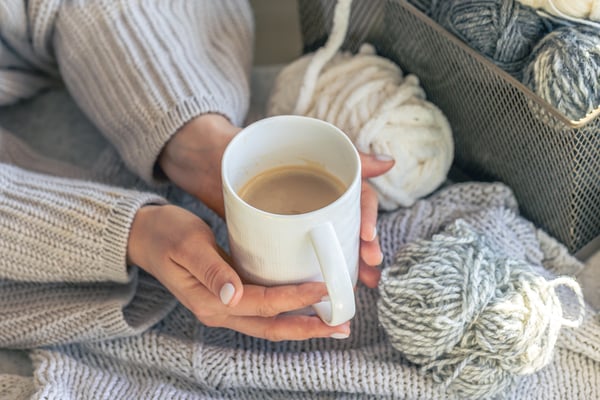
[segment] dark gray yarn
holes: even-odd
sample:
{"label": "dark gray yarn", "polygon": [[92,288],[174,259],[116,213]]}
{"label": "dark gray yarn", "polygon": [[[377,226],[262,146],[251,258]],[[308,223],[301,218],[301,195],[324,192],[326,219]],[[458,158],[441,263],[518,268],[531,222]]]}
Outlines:
{"label": "dark gray yarn", "polygon": [[489,58],[501,68],[518,78],[535,44],[549,32],[550,25],[531,8],[523,5],[514,0],[414,0],[419,8],[423,9],[434,20],[476,50]]}
{"label": "dark gray yarn", "polygon": [[531,60],[523,71],[523,83],[530,87],[535,93],[555,107],[571,120],[578,120],[584,117],[600,105],[600,30],[586,26],[571,26],[557,29],[543,38],[533,50],[531,56]]}

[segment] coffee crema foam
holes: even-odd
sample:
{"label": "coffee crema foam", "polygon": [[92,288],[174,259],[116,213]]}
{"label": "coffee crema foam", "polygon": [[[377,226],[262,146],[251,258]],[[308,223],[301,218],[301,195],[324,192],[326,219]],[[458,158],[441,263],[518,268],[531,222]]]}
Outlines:
{"label": "coffee crema foam", "polygon": [[267,170],[253,177],[238,191],[238,195],[247,203],[256,208],[273,214],[290,215],[307,213],[324,207],[338,199],[346,191],[346,185],[338,178],[320,166],[310,165],[294,165],[277,167]]}

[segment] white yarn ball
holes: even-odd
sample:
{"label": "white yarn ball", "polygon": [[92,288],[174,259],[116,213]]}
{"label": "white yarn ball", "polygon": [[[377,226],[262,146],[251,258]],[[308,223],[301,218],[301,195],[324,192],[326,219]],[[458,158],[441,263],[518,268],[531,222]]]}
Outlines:
{"label": "white yarn ball", "polygon": [[378,194],[380,207],[389,210],[402,206],[410,206],[418,199],[432,192],[445,180],[453,159],[454,147],[450,125],[441,111],[426,99],[417,77],[413,75],[404,76],[400,68],[390,60],[376,55],[372,45],[363,45],[356,55],[346,52],[337,52],[322,68],[314,83],[314,91],[306,104],[297,104],[303,85],[307,85],[305,73],[315,54],[307,54],[285,67],[277,76],[268,104],[267,115],[300,114],[325,120],[338,127],[347,134],[361,152],[392,156],[396,162],[395,166],[384,175],[370,179]]}
{"label": "white yarn ball", "polygon": [[523,4],[536,9],[541,9],[553,15],[561,17],[567,17],[591,20],[594,21],[600,21],[600,0],[518,0]]}

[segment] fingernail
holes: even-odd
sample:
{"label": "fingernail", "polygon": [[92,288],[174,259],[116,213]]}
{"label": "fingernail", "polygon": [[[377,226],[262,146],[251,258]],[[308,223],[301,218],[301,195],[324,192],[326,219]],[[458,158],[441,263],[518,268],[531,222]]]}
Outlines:
{"label": "fingernail", "polygon": [[221,287],[219,295],[222,302],[222,303],[226,305],[230,303],[235,293],[235,288],[232,283],[227,283]]}
{"label": "fingernail", "polygon": [[375,226],[373,230],[371,241],[375,240],[375,239],[377,236],[377,227]]}
{"label": "fingernail", "polygon": [[350,333],[334,333],[330,335],[331,338],[336,339],[345,339],[349,337]]}
{"label": "fingernail", "polygon": [[380,252],[379,259],[379,263],[378,261],[377,265],[383,264],[382,263],[384,259],[384,257],[383,253]]}
{"label": "fingernail", "polygon": [[321,302],[328,302],[330,301],[330,297],[328,295],[326,296],[325,296],[321,298]]}
{"label": "fingernail", "polygon": [[341,330],[341,331],[331,334],[330,337],[336,339],[345,339],[349,337],[350,335],[350,322],[348,321],[344,323],[336,328]]}
{"label": "fingernail", "polygon": [[394,159],[392,156],[384,154],[374,154],[374,156],[377,160],[386,162],[393,161]]}

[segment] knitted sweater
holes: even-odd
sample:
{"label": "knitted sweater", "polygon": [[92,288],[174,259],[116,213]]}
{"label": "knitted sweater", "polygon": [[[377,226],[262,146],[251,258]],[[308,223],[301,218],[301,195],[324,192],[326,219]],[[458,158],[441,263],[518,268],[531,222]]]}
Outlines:
{"label": "knitted sweater", "polygon": [[[165,198],[147,191],[120,189],[113,184],[146,189],[118,160],[117,155],[149,185],[156,152],[189,116],[206,111],[219,111],[239,124],[247,107],[245,71],[249,64],[251,18],[247,6],[231,1],[156,2],[141,9],[135,1],[4,1],[0,6],[1,53],[0,88],[4,104],[29,96],[54,83],[58,69],[76,102],[112,144],[88,160],[64,154],[79,167],[38,154],[5,130],[0,135],[0,340],[0,348],[27,348],[34,365],[33,377],[0,375],[0,399],[69,399],[376,398],[419,399],[454,398],[391,346],[376,314],[378,291],[359,286],[357,290],[357,314],[352,323],[352,335],[346,340],[323,339],[275,343],[252,338],[230,330],[205,327],[154,279],[136,268],[125,267],[126,234],[136,209],[149,202],[164,202]],[[380,215],[378,226],[387,268],[404,244],[433,235],[460,217],[498,244],[506,254],[545,267],[550,274],[572,274],[582,267],[562,246],[519,216],[511,190],[500,184],[468,183],[451,185],[408,208]],[[581,329],[563,328],[551,365],[519,380],[506,394],[513,399],[600,399],[600,323],[590,310]],[[166,198],[195,212],[210,223],[221,246],[227,246],[224,222],[189,196],[176,190],[163,190]],[[513,216],[516,222],[492,230],[480,216],[491,209]],[[34,147],[36,142],[16,125],[10,128]],[[165,39],[183,35],[185,41],[166,44]],[[203,75],[194,74],[200,64]],[[224,25],[223,18],[236,20]]]}
{"label": "knitted sweater", "polygon": [[[157,156],[171,136],[192,117],[208,112],[223,114],[236,124],[241,124],[248,106],[248,74],[251,63],[253,19],[247,1],[191,1],[149,2],[138,0],[87,1],[3,0],[0,4],[0,106],[19,104],[39,93],[65,86],[89,120],[71,127],[66,120],[63,127],[84,130],[92,124],[101,131],[106,140],[86,136],[72,141],[59,130],[41,138],[21,129],[18,121],[7,129],[0,127],[0,332],[0,347],[23,348],[127,336],[141,333],[165,316],[176,302],[155,280],[126,265],[126,249],[130,226],[137,209],[148,203],[166,203],[164,186],[156,186],[152,173]],[[38,149],[60,149],[52,154],[39,154]],[[36,114],[22,115],[22,121],[36,120]]]}

